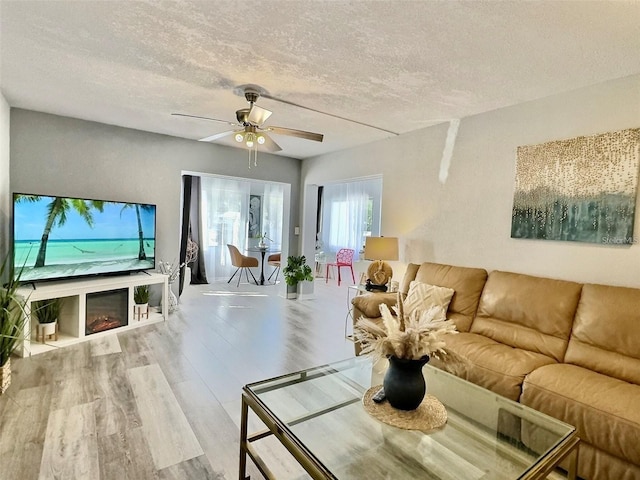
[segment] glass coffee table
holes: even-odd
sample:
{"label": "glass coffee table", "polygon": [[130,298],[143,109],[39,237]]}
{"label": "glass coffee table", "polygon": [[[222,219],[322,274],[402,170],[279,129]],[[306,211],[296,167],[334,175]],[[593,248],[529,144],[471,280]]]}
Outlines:
{"label": "glass coffee table", "polygon": [[[567,478],[575,480],[579,440],[574,427],[428,365],[424,369],[428,394],[434,395],[446,407],[448,419],[445,427],[427,432],[400,429],[378,421],[366,412],[361,399],[370,387],[381,384],[384,366],[373,367],[369,359],[360,357],[250,384],[243,388],[242,403],[239,479],[246,480],[247,458],[251,458],[262,474],[269,479],[275,478],[265,459],[260,456],[253,443],[273,434],[313,479],[369,479],[410,478],[451,480],[510,479],[546,479],[562,461],[568,472]],[[248,420],[250,408],[267,427],[264,431],[248,435]]]}

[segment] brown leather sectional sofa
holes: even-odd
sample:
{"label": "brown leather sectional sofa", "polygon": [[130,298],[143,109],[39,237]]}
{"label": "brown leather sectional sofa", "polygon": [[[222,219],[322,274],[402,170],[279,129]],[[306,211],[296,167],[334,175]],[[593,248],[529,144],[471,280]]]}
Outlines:
{"label": "brown leather sectional sofa", "polygon": [[[434,359],[431,363],[484,387],[576,426],[581,439],[578,474],[585,480],[640,480],[640,289],[578,283],[499,271],[488,273],[482,269],[425,263],[409,265],[399,290],[406,295],[412,280],[455,289],[447,316],[455,322],[460,333],[447,338],[447,348],[453,354],[447,362],[439,363]],[[397,295],[376,293],[353,298],[354,319],[379,317],[379,303],[395,305]]]}

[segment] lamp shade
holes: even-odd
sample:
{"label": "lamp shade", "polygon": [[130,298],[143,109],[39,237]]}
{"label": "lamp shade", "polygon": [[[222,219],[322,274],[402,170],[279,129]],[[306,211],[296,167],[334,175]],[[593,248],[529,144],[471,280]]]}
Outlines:
{"label": "lamp shade", "polygon": [[398,237],[366,237],[365,240],[364,259],[369,260],[383,260],[396,261],[399,259],[398,246]]}

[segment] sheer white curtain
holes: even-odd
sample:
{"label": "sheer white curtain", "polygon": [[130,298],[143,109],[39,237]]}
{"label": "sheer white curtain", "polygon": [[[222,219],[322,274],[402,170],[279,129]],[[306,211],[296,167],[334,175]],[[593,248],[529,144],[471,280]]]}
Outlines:
{"label": "sheer white curtain", "polygon": [[272,242],[269,246],[275,250],[281,249],[282,243],[283,210],[284,200],[284,188],[282,184],[269,183],[264,184],[263,210],[262,215],[262,230]]}
{"label": "sheer white curtain", "polygon": [[[350,248],[355,250],[356,256],[363,247],[365,239],[365,232],[369,232],[367,218],[370,214],[373,201],[371,191],[374,190],[378,191],[377,184],[381,183],[381,179],[358,181],[324,185],[322,197],[322,227],[321,231],[322,249],[325,254],[334,254],[341,248]],[[377,231],[369,234],[377,235]]]}
{"label": "sheer white curtain", "polygon": [[248,205],[251,183],[247,181],[223,178],[203,176],[201,182],[203,252],[207,277],[210,281],[229,278],[236,268],[232,266],[228,251],[227,244],[233,244],[242,252],[246,246],[247,238],[248,212]]}

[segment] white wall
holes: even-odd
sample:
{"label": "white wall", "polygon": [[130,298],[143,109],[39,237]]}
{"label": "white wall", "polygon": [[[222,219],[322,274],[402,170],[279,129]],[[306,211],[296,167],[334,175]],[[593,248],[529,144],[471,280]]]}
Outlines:
{"label": "white wall", "polygon": [[[11,190],[17,192],[72,196],[129,202],[144,202],[157,204],[157,258],[167,261],[178,259],[181,209],[181,171],[189,171],[280,182],[291,184],[291,199],[298,199],[300,184],[300,160],[260,153],[257,166],[248,170],[246,151],[229,147],[211,144],[19,109],[11,109]],[[292,201],[290,212],[292,224],[298,224],[298,201]],[[291,231],[290,241],[293,251],[297,250],[297,239]]]}
{"label": "white wall", "polygon": [[10,195],[10,108],[4,96],[0,93],[0,262],[4,258],[8,249],[9,233],[9,218],[11,210]]}
{"label": "white wall", "polygon": [[302,172],[303,184],[308,185],[375,174],[383,174],[382,233],[387,236],[400,236],[401,260],[407,262],[429,261],[512,271],[565,279],[640,287],[640,201],[636,209],[636,243],[630,246],[606,246],[569,242],[511,239],[510,232],[514,187],[516,147],[640,126],[640,75],[621,79],[463,119],[460,126],[446,183],[439,183],[439,170],[448,124],[443,124],[356,148],[305,160]]}

